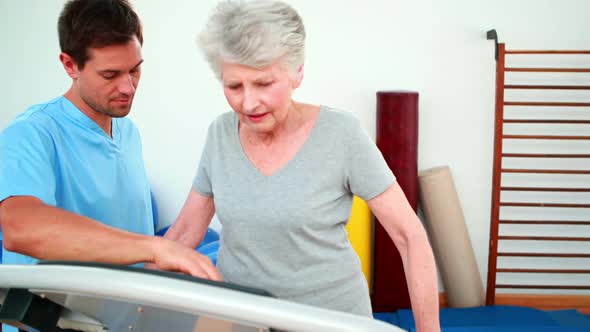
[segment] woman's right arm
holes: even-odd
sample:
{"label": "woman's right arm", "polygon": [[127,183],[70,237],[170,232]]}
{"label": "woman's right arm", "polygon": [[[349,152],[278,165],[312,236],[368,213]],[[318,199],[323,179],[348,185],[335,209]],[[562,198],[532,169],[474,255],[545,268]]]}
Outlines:
{"label": "woman's right arm", "polygon": [[215,212],[213,197],[204,196],[191,188],[190,192],[177,218],[166,233],[164,237],[191,248],[196,248],[203,239],[206,233],[208,227]]}

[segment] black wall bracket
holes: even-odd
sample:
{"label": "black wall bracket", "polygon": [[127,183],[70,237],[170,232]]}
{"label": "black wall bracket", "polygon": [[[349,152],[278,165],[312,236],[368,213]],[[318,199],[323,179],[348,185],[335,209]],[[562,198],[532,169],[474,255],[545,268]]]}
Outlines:
{"label": "black wall bracket", "polygon": [[488,40],[494,40],[495,42],[495,59],[498,60],[499,51],[498,46],[498,37],[497,33],[495,29],[490,29],[492,30],[487,31],[486,36]]}

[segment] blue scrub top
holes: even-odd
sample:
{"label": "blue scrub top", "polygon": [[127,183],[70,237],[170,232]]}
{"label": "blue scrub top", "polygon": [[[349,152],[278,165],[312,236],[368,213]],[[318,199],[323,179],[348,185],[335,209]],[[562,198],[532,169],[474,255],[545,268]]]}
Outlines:
{"label": "blue scrub top", "polygon": [[[137,129],[129,118],[112,118],[112,139],[97,124],[78,109],[67,99],[62,96],[43,104],[33,106],[14,120],[0,135],[0,202],[11,196],[34,196],[46,203],[96,220],[107,225],[137,233],[149,235],[154,234],[150,189],[142,157],[141,140]],[[3,250],[3,264],[31,264],[37,262],[33,258]]]}

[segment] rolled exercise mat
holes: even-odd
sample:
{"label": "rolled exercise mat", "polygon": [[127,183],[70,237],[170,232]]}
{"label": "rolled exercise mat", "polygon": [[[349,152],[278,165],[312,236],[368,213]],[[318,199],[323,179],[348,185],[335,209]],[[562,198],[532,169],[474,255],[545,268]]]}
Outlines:
{"label": "rolled exercise mat", "polygon": [[372,251],[371,253],[372,243],[371,212],[366,202],[357,196],[354,196],[353,203],[349,220],[346,226],[349,240],[361,262],[362,270],[367,281],[368,286],[371,290],[371,265]]}
{"label": "rolled exercise mat", "polygon": [[480,306],[484,305],[485,297],[483,284],[465,222],[463,213],[449,166],[442,166],[425,170],[419,172],[419,189],[420,202],[424,213],[426,226],[435,255],[437,259],[449,306],[459,308]]}
{"label": "rolled exercise mat", "polygon": [[[377,92],[376,140],[377,145],[388,165],[395,175],[400,186],[413,209],[416,211],[418,202],[417,162],[418,138],[418,93],[406,91]],[[397,249],[383,227],[377,222],[375,222],[373,288],[372,303],[374,312],[390,312],[404,308],[410,308],[410,300],[402,261]]]}

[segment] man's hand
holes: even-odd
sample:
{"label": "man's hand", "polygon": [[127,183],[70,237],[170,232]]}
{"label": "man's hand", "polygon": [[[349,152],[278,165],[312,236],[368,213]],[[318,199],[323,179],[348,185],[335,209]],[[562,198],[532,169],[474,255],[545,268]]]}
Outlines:
{"label": "man's hand", "polygon": [[181,272],[196,277],[219,281],[223,280],[221,275],[207,256],[201,254],[193,249],[189,248],[170,240],[156,236],[154,243],[152,264],[145,264],[146,268],[156,269]]}

